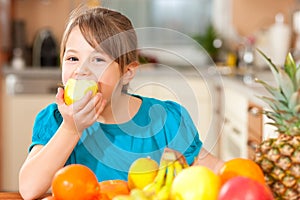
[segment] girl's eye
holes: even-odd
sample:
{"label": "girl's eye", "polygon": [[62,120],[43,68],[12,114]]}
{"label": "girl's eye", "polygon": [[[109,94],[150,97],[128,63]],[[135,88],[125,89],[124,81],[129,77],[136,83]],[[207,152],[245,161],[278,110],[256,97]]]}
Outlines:
{"label": "girl's eye", "polygon": [[78,61],[79,59],[75,57],[70,57],[66,59],[66,60],[74,62],[74,61]]}
{"label": "girl's eye", "polygon": [[97,63],[105,61],[101,58],[99,57],[94,57],[93,59],[92,57],[92,62],[96,62]]}

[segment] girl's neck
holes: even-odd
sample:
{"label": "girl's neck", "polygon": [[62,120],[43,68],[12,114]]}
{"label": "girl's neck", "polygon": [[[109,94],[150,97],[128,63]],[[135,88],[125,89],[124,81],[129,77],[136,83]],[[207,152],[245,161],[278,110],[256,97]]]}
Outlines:
{"label": "girl's neck", "polygon": [[131,95],[125,94],[122,93],[121,95],[117,97],[117,99],[109,101],[106,106],[101,115],[101,117],[97,120],[100,122],[108,124],[119,124],[124,123],[129,121],[135,116],[139,109],[141,105],[142,101],[141,99]]}

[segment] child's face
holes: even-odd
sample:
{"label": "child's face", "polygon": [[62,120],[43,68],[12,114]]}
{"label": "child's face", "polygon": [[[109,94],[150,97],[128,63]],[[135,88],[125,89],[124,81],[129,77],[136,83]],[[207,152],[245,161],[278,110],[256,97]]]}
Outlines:
{"label": "child's face", "polygon": [[103,52],[98,52],[91,46],[87,42],[84,38],[78,26],[76,26],[71,32],[68,39],[66,43],[65,51],[62,62],[62,80],[64,85],[69,78],[94,80],[97,81],[100,91],[106,99],[110,99],[111,96],[114,89],[120,81],[121,73],[118,63],[114,62],[113,59]]}

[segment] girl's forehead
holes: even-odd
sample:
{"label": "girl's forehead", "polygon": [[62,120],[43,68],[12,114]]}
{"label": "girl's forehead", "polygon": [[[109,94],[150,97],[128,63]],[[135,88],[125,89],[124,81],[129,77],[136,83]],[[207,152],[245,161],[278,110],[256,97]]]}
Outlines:
{"label": "girl's forehead", "polygon": [[[78,26],[74,26],[76,27],[73,27],[70,31],[66,41],[66,46],[74,44],[76,42],[80,42],[80,41],[84,42],[82,40],[84,39],[83,35],[80,30]],[[85,39],[84,41],[86,42]]]}
{"label": "girl's forehead", "polygon": [[[98,43],[95,38],[90,38],[87,41],[87,39],[83,33],[81,31],[78,25],[74,27],[70,30],[70,33],[67,39],[66,46],[71,45],[75,42],[80,43],[82,42],[87,44],[97,52],[101,53],[105,53],[105,52],[100,46]],[[87,34],[89,35],[89,37],[91,37],[91,34]],[[91,40],[93,41],[90,41]]]}

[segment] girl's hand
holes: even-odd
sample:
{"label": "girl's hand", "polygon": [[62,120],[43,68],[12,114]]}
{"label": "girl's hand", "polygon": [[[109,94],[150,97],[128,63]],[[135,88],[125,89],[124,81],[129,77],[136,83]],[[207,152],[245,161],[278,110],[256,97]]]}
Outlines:
{"label": "girl's hand", "polygon": [[56,102],[58,106],[58,110],[59,110],[63,118],[65,127],[66,128],[70,131],[81,134],[84,129],[90,126],[98,119],[102,112],[105,106],[106,102],[101,93],[96,93],[96,95],[92,97],[92,92],[88,92],[83,98],[70,105],[66,105],[64,101],[64,89],[62,88],[58,88],[58,91],[56,97]]}

